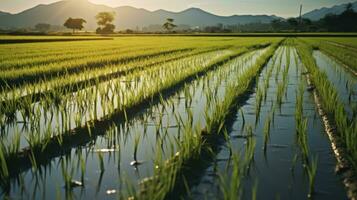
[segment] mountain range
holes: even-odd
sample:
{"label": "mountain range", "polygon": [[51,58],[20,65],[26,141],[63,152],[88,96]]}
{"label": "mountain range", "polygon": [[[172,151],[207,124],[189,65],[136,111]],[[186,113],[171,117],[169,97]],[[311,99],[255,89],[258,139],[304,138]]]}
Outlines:
{"label": "mountain range", "polygon": [[[307,18],[314,21],[320,20],[322,18],[326,15],[329,14],[341,14],[346,8],[347,4],[339,4],[341,5],[336,5],[332,7],[328,8],[324,7],[319,9],[316,9],[304,14],[302,17],[305,18]],[[357,1],[352,3],[352,7],[356,12],[357,10]]]}
{"label": "mountain range", "polygon": [[[116,17],[115,24],[118,29],[133,29],[145,27],[153,25],[163,24],[167,18],[173,18],[178,25],[186,25],[192,27],[213,26],[219,23],[226,25],[230,25],[254,23],[260,22],[263,23],[268,23],[275,19],[284,19],[274,15],[243,15],[219,16],[205,11],[199,8],[192,8],[179,12],[172,12],[164,10],[150,11],[144,9],[140,9],[128,6],[123,6],[114,8],[107,6],[94,4],[86,0],[63,0],[51,4],[45,5],[41,4],[32,8],[16,14],[12,14],[0,11],[0,28],[4,29],[15,28],[26,28],[33,27],[39,23],[46,23],[58,26],[62,26],[66,19],[70,17],[75,18],[84,18],[87,22],[85,26],[85,30],[93,30],[97,27],[95,17],[98,12],[107,11],[116,13]],[[347,5],[340,5],[329,8],[324,8],[304,14],[304,17],[314,20],[322,18],[326,13],[338,13],[343,11],[343,8]],[[353,7],[357,8],[357,2],[355,2]]]}

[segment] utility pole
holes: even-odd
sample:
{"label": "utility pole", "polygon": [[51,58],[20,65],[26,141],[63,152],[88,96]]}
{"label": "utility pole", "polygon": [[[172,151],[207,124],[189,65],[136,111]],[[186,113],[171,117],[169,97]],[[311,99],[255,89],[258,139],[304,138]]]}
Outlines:
{"label": "utility pole", "polygon": [[300,8],[300,10],[299,21],[300,26],[302,22],[302,6],[303,6],[301,3]]}

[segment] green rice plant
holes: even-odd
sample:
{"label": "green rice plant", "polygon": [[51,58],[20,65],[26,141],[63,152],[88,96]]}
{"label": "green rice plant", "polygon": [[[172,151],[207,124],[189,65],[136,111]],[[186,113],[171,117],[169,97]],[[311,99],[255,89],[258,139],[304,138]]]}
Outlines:
{"label": "green rice plant", "polygon": [[264,126],[263,135],[264,133],[264,145],[263,149],[265,153],[267,149],[267,144],[269,140],[270,136],[271,119],[271,118],[272,117],[268,116],[265,121]]}
{"label": "green rice plant", "polygon": [[[206,125],[203,131],[198,125],[194,129],[190,123],[184,124],[184,132],[182,140],[183,140],[178,147],[179,151],[175,156],[155,168],[155,172],[151,179],[146,183],[144,183],[145,193],[141,192],[138,198],[143,199],[163,199],[172,189],[175,185],[176,175],[189,163],[185,163],[190,159],[199,158],[200,152],[209,150],[210,145],[204,143],[204,138],[216,135],[220,135],[224,133],[224,127],[225,119],[233,108],[236,107],[236,99],[246,91],[251,83],[254,79],[261,68],[266,64],[268,59],[271,57],[278,45],[279,44],[275,44],[248,70],[244,73],[239,75],[238,82],[233,84],[227,84],[225,95],[220,101],[212,100],[212,102],[218,102],[211,106],[212,110],[205,108],[205,117]],[[247,160],[251,161],[254,154],[255,142],[250,141],[248,147]],[[247,134],[253,134],[252,132]],[[157,163],[163,163],[158,161]]]}
{"label": "green rice plant", "polygon": [[73,187],[72,183],[74,171],[74,167],[69,166],[69,164],[67,160],[63,159],[61,159],[61,169],[62,175],[65,185],[65,189],[67,190],[71,190]]}
{"label": "green rice plant", "polygon": [[353,166],[356,167],[357,156],[356,137],[356,127],[355,122],[350,122],[347,114],[345,110],[344,111],[344,106],[339,99],[336,90],[333,86],[329,81],[325,73],[321,72],[317,66],[315,61],[312,55],[312,47],[305,43],[297,40],[297,46],[298,52],[302,62],[309,72],[310,77],[312,82],[316,88],[320,97],[321,103],[326,113],[328,113],[330,117],[332,117],[336,125],[338,135],[341,139],[346,148],[348,153],[351,157],[350,161],[351,161]]}
{"label": "green rice plant", "polygon": [[306,117],[303,116],[303,101],[304,87],[302,83],[299,86],[296,97],[295,117],[296,125],[296,130],[298,139],[298,143],[300,147],[305,164],[308,163],[308,159],[309,151],[307,140],[307,125],[308,121]]}
{"label": "green rice plant", "polygon": [[317,173],[318,158],[316,157],[317,158],[312,158],[311,164],[306,167],[309,181],[309,190],[308,197],[309,199],[313,198],[313,194],[315,193],[315,189],[314,184],[315,186],[316,171]]}
{"label": "green rice plant", "polygon": [[[223,199],[227,200],[236,199],[241,197],[242,183],[242,179],[244,174],[243,169],[241,165],[241,164],[245,164],[240,160],[240,156],[236,154],[233,154],[232,159],[233,157],[233,162],[232,171],[228,179],[228,175],[220,177],[220,188],[223,195]],[[227,184],[227,180],[231,180],[228,182]]]}

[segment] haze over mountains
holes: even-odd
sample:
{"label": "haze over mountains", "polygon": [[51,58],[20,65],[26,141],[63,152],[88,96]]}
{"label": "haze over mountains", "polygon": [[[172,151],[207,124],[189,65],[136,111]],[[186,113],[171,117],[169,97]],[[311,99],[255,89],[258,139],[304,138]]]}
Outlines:
{"label": "haze over mountains", "polygon": [[[95,4],[91,3],[86,0],[64,0],[58,2],[46,5],[39,5],[32,8],[16,14],[11,14],[3,12],[0,12],[0,28],[26,28],[33,27],[39,23],[45,23],[62,26],[65,20],[69,17],[77,18],[78,17],[83,18],[88,22],[85,26],[85,30],[94,30],[97,26],[95,20],[95,16],[98,12],[107,11],[111,11],[116,13],[116,17],[115,24],[118,29],[133,29],[145,27],[150,25],[161,24],[168,18],[172,18],[175,19],[175,24],[183,24],[192,27],[201,26],[213,26],[219,23],[226,25],[230,25],[254,23],[260,22],[263,23],[268,23],[275,19],[279,19],[281,17],[264,15],[244,15],[222,16],[215,15],[198,8],[192,8],[179,12],[172,12],[163,10],[151,11],[125,6],[114,8],[108,6]],[[342,12],[345,5],[340,5],[329,9],[325,8],[307,13],[303,16],[314,20],[322,18],[327,13],[335,13]],[[357,2],[355,2],[353,7],[357,8]]]}
{"label": "haze over mountains", "polygon": [[[346,8],[347,4],[339,4],[341,5],[336,5],[332,7],[328,8],[323,7],[325,8],[316,9],[307,13],[306,13],[302,16],[311,20],[316,21],[324,17],[325,15],[330,14],[341,14]],[[352,6],[355,11],[357,11],[357,1],[352,3]]]}

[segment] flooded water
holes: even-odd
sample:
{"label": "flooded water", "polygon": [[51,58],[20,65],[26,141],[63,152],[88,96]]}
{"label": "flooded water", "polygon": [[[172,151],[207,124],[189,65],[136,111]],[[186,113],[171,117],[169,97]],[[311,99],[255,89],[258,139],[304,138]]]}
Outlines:
{"label": "flooded water", "polygon": [[337,92],[341,101],[344,105],[350,119],[357,116],[357,77],[339,63],[333,59],[319,51],[313,51],[313,55],[316,61],[316,63],[320,70],[324,72],[327,75],[328,79],[336,89]]}
{"label": "flooded water", "polygon": [[[189,70],[196,66],[204,67],[214,60],[231,53],[228,49],[211,53],[212,52],[197,56],[156,66],[152,68],[120,78],[111,80],[79,91],[75,93],[63,96],[59,103],[38,102],[31,105],[27,112],[23,110],[15,112],[13,123],[6,123],[1,128],[3,134],[1,134],[2,140],[6,145],[7,142],[11,144],[15,137],[19,136],[20,144],[20,149],[30,145],[31,141],[43,140],[47,137],[62,134],[76,127],[82,126],[91,121],[100,119],[117,109],[121,109],[135,101],[137,97],[142,98],[147,97],[157,88],[161,86],[156,80],[160,76],[163,82],[168,80],[169,75],[174,73],[177,68],[181,68],[181,71]],[[13,134],[5,134],[7,133],[15,133]]]}
{"label": "flooded water", "polygon": [[[173,96],[159,102],[140,112],[134,118],[128,118],[126,122],[122,120],[112,120],[112,126],[97,126],[94,139],[88,137],[72,144],[71,148],[64,149],[59,152],[54,152],[51,159],[44,165],[32,169],[28,169],[18,175],[16,179],[12,179],[10,186],[4,192],[13,198],[33,198],[38,199],[47,198],[87,198],[114,199],[127,195],[128,187],[137,187],[139,182],[153,174],[154,164],[158,150],[162,153],[164,159],[171,157],[177,151],[177,147],[184,124],[190,123],[205,127],[204,111],[215,107],[210,105],[209,96],[213,94],[217,98],[217,102],[221,101],[224,96],[226,86],[234,81],[237,76],[254,64],[256,60],[265,50],[258,50],[235,59],[187,85]],[[78,181],[71,184],[76,186],[69,190],[64,188],[65,180]],[[101,109],[99,116],[105,116],[105,112]],[[133,167],[133,161],[140,164]]]}
{"label": "flooded water", "polygon": [[[248,172],[242,179],[242,199],[251,199],[253,188],[257,183],[256,195],[258,199],[307,199],[309,191],[309,182],[302,153],[302,147],[299,143],[296,127],[295,111],[296,107],[296,95],[300,84],[306,85],[306,81],[302,73],[302,67],[300,61],[296,59],[296,53],[295,49],[280,48],[281,55],[275,55],[277,62],[270,61],[259,77],[258,88],[262,88],[268,78],[269,85],[266,95],[266,100],[262,101],[259,114],[257,111],[257,88],[241,108],[244,118],[239,111],[236,115],[229,134],[232,148],[232,152],[244,155],[248,140],[239,136],[244,134],[244,127],[252,126],[256,144],[254,152],[254,157]],[[339,176],[335,174],[334,170],[336,163],[329,141],[320,118],[316,110],[312,94],[305,89],[303,96],[303,114],[307,121],[307,133],[308,155],[309,160],[317,159],[317,171],[313,199],[347,199],[345,190]],[[233,167],[230,155],[231,149],[226,145],[220,147],[214,160],[208,167],[202,169],[202,175],[195,180],[191,180],[192,185],[190,195],[194,199],[219,199],[223,196],[220,177],[232,174]],[[280,85],[283,81],[285,71],[288,79],[280,107],[277,98]],[[266,138],[264,127],[269,117],[271,121],[270,132]],[[290,65],[288,60],[286,54],[290,57]],[[267,75],[271,69],[272,75]],[[226,184],[231,180],[227,179]]]}

